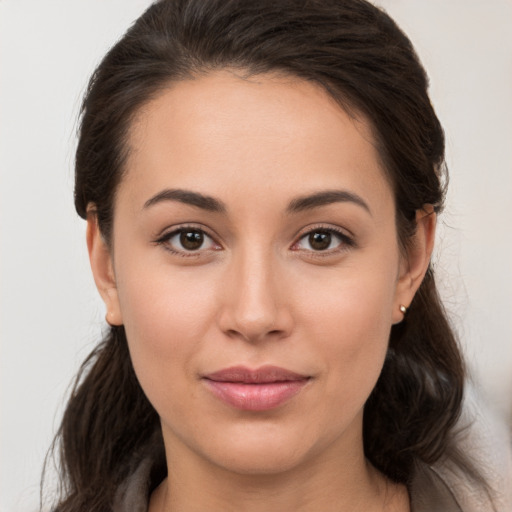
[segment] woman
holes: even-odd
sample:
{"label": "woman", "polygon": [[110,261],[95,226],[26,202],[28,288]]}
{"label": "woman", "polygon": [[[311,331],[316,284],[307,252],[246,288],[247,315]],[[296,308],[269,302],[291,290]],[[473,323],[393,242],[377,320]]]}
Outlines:
{"label": "woman", "polygon": [[437,214],[443,206],[443,132],[427,97],[427,78],[407,38],[384,13],[362,0],[291,1],[166,0],[155,3],[111,50],[95,72],[84,101],[76,167],[75,208],[88,223],[87,240],[94,279],[106,305],[110,334],[89,358],[68,405],[61,428],[64,493],[56,510],[174,511],[179,510],[388,510],[399,511],[462,510],[449,480],[439,477],[434,464],[449,459],[491,508],[491,493],[472,461],[459,450],[454,431],[463,396],[464,369],[457,345],[439,300],[430,263]]}

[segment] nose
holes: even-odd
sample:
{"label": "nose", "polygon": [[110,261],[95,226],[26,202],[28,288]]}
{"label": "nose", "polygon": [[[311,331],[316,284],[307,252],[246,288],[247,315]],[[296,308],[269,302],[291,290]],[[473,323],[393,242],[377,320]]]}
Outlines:
{"label": "nose", "polygon": [[285,282],[276,262],[270,255],[263,252],[246,251],[248,252],[234,256],[227,269],[223,286],[219,322],[221,330],[230,337],[242,339],[248,342],[257,342],[266,339],[280,339],[289,336],[293,327],[293,320],[289,305],[290,299],[285,290]]}

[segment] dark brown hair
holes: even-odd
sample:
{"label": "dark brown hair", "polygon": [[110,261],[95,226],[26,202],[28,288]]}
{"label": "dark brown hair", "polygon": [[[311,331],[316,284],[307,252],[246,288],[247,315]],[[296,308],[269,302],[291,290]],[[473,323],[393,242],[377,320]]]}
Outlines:
{"label": "dark brown hair", "polygon": [[[129,150],[127,139],[130,123],[141,107],[173,81],[192,79],[215,69],[232,68],[248,75],[271,72],[288,74],[319,84],[352,115],[365,117],[371,124],[382,162],[394,191],[397,216],[397,230],[402,246],[406,246],[415,230],[415,211],[430,203],[439,212],[444,201],[444,134],[427,95],[427,78],[409,40],[385,12],[362,0],[160,0],[150,7],[107,54],[92,77],[83,103],[76,162],[75,204],[78,214],[85,218],[88,205],[93,202],[101,231],[107,242],[111,239],[114,198]],[[450,434],[459,415],[463,396],[464,367],[457,344],[436,290],[433,271],[430,267],[403,323],[393,327],[383,371],[364,409],[364,447],[367,458],[391,480],[408,483],[417,460],[432,464],[448,451]],[[57,508],[58,512],[111,510],[114,491],[146,452],[155,451],[163,456],[159,419],[137,382],[128,352],[124,328],[114,326],[84,364],[68,404],[60,430],[63,495]],[[164,464],[155,472],[155,486],[165,474]]]}

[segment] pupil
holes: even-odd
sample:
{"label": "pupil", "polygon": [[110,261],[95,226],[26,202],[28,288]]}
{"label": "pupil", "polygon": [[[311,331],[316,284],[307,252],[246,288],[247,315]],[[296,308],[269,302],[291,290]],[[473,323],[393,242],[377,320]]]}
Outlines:
{"label": "pupil", "polygon": [[309,242],[311,246],[314,250],[325,250],[330,246],[331,242],[331,234],[327,232],[315,232],[309,235]]}
{"label": "pupil", "polygon": [[204,237],[202,233],[198,231],[185,231],[180,234],[180,241],[183,247],[188,250],[196,250],[198,249],[203,245]]}

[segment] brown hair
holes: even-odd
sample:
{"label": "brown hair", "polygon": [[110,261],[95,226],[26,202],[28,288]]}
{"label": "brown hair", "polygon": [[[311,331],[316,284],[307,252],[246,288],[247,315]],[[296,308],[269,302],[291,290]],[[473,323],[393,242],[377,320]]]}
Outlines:
{"label": "brown hair", "polygon": [[[444,134],[427,95],[428,80],[409,40],[385,12],[362,0],[160,0],[150,7],[107,54],[92,77],[83,103],[76,162],[75,204],[78,214],[85,218],[88,204],[94,203],[102,235],[110,241],[114,199],[128,153],[127,133],[137,110],[173,81],[191,79],[216,68],[236,68],[249,75],[270,72],[286,73],[319,84],[350,113],[366,117],[372,125],[382,162],[395,194],[398,236],[405,247],[415,229],[415,211],[430,203],[439,212],[444,201]],[[391,480],[409,482],[416,460],[433,463],[449,450],[450,434],[459,415],[463,396],[464,367],[457,344],[436,290],[433,271],[430,267],[403,323],[393,326],[383,372],[364,409],[364,447],[367,458]],[[124,328],[115,326],[84,364],[66,410],[60,430],[63,495],[57,508],[58,512],[110,510],[115,490],[149,449],[164,454],[158,416],[140,389],[129,356]],[[166,474],[164,464],[154,473],[155,484]]]}

